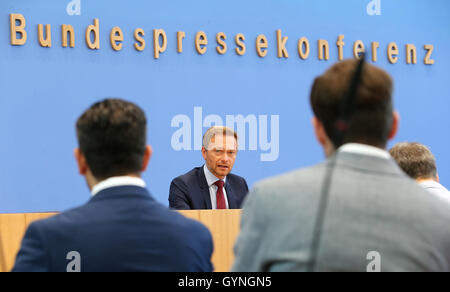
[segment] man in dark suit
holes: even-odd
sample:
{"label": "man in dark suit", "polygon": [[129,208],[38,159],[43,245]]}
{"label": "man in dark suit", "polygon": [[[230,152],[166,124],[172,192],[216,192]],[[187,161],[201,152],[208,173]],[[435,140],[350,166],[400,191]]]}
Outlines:
{"label": "man in dark suit", "polygon": [[144,112],[134,104],[116,99],[109,99],[95,104],[77,120],[77,134],[80,149],[74,150],[80,174],[85,177],[93,197],[87,204],[48,219],[31,224],[26,233],[13,270],[18,272],[27,271],[57,272],[70,271],[92,272],[105,271],[157,271],[208,272],[212,271],[211,257],[213,249],[211,235],[206,227],[171,210],[156,202],[145,188],[145,182],[139,177],[147,166],[152,152],[151,147],[146,145],[146,118]]}
{"label": "man in dark suit", "polygon": [[194,169],[187,173],[174,179],[170,185],[169,204],[171,208],[179,210],[198,209],[240,209],[244,199],[248,192],[248,187],[244,178],[230,173],[234,165],[237,153],[237,134],[232,130],[226,127],[216,126],[209,129],[204,135],[203,140],[202,154],[205,161],[205,165]]}

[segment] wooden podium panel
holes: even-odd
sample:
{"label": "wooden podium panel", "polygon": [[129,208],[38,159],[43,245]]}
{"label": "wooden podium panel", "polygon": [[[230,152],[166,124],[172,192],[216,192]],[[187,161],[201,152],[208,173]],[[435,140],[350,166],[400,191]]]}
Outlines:
{"label": "wooden podium panel", "polygon": [[27,213],[25,214],[0,214],[0,272],[10,271],[13,267],[15,260],[15,258],[20,248],[21,242],[27,228],[33,221],[47,218],[58,213]]}
{"label": "wooden podium panel", "polygon": [[179,210],[181,211],[177,211],[186,217],[197,221],[200,221],[200,211],[198,210]]}
{"label": "wooden podium panel", "polygon": [[206,226],[210,231],[212,235],[214,244],[214,250],[212,258],[212,262],[216,272],[229,272],[234,260],[234,253],[233,251],[234,245],[240,230],[240,226],[241,210],[188,210],[186,211],[180,211],[180,213],[189,218],[197,220]]}
{"label": "wooden podium panel", "polygon": [[[212,262],[216,272],[225,272],[229,271],[234,259],[233,247],[239,232],[240,226],[240,222],[241,210],[188,210],[186,211],[178,211],[185,216],[203,223],[210,231],[212,235],[214,243],[214,252],[212,258]],[[58,213],[26,213],[24,214],[0,214],[0,272],[10,271],[14,264],[16,256],[21,244],[21,241],[28,226],[34,221],[47,218]]]}
{"label": "wooden podium panel", "polygon": [[215,268],[215,272],[229,272],[234,260],[234,253],[233,251],[234,245],[240,230],[240,224],[241,210],[205,210],[200,212],[200,219],[199,221],[208,227],[212,234],[214,243],[214,252],[212,258],[212,262]]}
{"label": "wooden podium panel", "polygon": [[0,272],[8,271],[12,268],[14,259],[18,251],[19,247],[18,243],[20,242],[24,234],[26,228],[25,221],[25,214],[15,214],[1,215],[0,213]]}

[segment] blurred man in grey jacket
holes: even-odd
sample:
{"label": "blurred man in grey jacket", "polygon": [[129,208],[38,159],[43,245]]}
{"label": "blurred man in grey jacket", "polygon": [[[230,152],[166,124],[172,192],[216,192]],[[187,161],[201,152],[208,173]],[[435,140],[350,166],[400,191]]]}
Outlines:
{"label": "blurred man in grey jacket", "polygon": [[[244,204],[240,234],[235,247],[236,258],[232,271],[450,271],[450,207],[442,203],[406,176],[385,150],[388,141],[396,135],[399,115],[393,110],[392,93],[393,82],[389,75],[377,67],[367,64],[363,68],[360,75],[360,81],[356,83],[354,108],[345,127],[345,136],[340,138],[339,124],[344,98],[348,96],[358,63],[353,60],[338,63],[314,81],[310,96],[312,109],[314,113],[313,124],[315,135],[329,160],[315,166],[298,170],[259,182],[251,191]],[[326,177],[330,178],[328,192],[325,188]],[[333,176],[328,170],[334,166]]]}

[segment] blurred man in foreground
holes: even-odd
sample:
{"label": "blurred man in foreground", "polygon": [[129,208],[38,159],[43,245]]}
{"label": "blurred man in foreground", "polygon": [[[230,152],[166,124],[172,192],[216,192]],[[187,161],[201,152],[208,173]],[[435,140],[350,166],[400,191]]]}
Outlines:
{"label": "blurred man in foreground", "polygon": [[56,272],[72,271],[91,272],[108,271],[112,272],[135,271],[175,271],[188,272],[211,271],[212,239],[206,227],[160,205],[147,191],[145,182],[141,178],[141,173],[146,170],[152,152],[151,147],[146,145],[146,118],[144,112],[134,104],[119,99],[108,99],[95,104],[78,119],[76,129],[80,148],[74,151],[80,174],[84,176],[91,191],[92,198],[87,204],[48,219],[31,224],[23,240],[13,271]]}
{"label": "blurred man in foreground", "polygon": [[439,182],[439,176],[437,171],[436,160],[429,148],[422,144],[418,143],[406,143],[398,143],[389,151],[391,155],[396,161],[402,170],[412,178],[417,181],[420,185],[440,198],[450,203],[450,192],[443,186]]}
{"label": "blurred man in foreground", "polygon": [[[405,175],[385,150],[388,140],[396,135],[398,124],[398,114],[393,110],[392,95],[392,80],[386,72],[374,66],[367,64],[361,68],[356,60],[349,60],[335,64],[324,74],[315,79],[310,95],[311,105],[314,113],[313,126],[316,137],[329,160],[316,166],[298,170],[258,183],[251,191],[244,205],[240,234],[235,248],[236,258],[232,271],[450,271],[450,230],[447,226],[450,221],[450,207],[434,197]],[[346,113],[346,123],[341,122],[342,113]],[[355,97],[353,102],[344,107],[348,101],[352,101],[349,96]]]}

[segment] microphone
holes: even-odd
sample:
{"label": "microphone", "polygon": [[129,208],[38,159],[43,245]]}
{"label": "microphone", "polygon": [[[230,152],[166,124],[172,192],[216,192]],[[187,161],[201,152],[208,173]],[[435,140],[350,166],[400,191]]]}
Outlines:
{"label": "microphone", "polygon": [[312,272],[316,271],[317,262],[325,218],[329,200],[331,185],[338,156],[338,148],[342,146],[349,128],[350,120],[356,109],[356,93],[361,81],[363,68],[365,61],[365,53],[363,53],[357,67],[350,84],[349,90],[341,103],[338,118],[334,126],[336,131],[335,138],[334,140],[336,152],[330,162],[325,175],[320,198],[318,211],[314,228],[312,241],[310,251],[311,251],[307,271]]}
{"label": "microphone", "polygon": [[351,118],[356,109],[356,93],[361,81],[362,76],[362,72],[365,61],[365,54],[363,53],[358,64],[354,75],[348,92],[345,96],[343,101],[340,106],[339,117],[335,124],[335,129],[337,133],[336,138],[334,142],[336,143],[335,148],[337,149],[343,145],[345,136],[348,130],[350,121]]}

